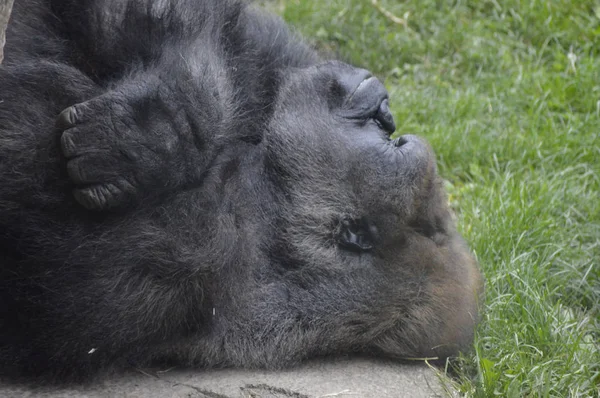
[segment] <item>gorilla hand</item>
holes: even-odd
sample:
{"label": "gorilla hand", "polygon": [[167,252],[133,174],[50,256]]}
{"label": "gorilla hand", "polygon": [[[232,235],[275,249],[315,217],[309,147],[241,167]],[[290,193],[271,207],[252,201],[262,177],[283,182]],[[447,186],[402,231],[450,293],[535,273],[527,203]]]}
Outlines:
{"label": "gorilla hand", "polygon": [[143,194],[160,194],[196,180],[200,166],[195,163],[202,162],[184,109],[175,107],[182,104],[172,99],[165,84],[154,84],[130,82],[115,90],[65,109],[58,117],[56,127],[62,131],[61,142],[62,151],[67,161],[67,172],[75,186],[74,193],[75,199],[86,208],[92,210],[103,210],[122,207],[135,201]]}

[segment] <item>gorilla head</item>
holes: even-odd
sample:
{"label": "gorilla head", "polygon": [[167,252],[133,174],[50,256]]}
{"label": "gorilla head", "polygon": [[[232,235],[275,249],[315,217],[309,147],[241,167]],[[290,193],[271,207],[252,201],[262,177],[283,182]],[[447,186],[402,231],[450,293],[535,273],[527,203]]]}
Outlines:
{"label": "gorilla head", "polygon": [[0,68],[0,158],[9,161],[0,163],[0,301],[0,374],[68,380],[84,378],[104,368],[134,363],[141,367],[158,359],[203,366],[281,367],[311,356],[353,352],[381,354],[398,358],[445,358],[469,347],[477,317],[477,303],[482,284],[476,263],[454,227],[431,148],[421,139],[410,135],[389,139],[396,127],[385,86],[368,72],[337,61],[323,62],[277,20],[234,1],[173,1],[127,0],[79,1],[25,0],[16,4],[9,30],[5,62]]}
{"label": "gorilla head", "polygon": [[408,135],[391,140],[390,135],[395,128],[384,86],[367,71],[336,62],[328,62],[306,68],[289,70],[277,98],[276,105],[262,143],[256,149],[260,161],[241,173],[235,187],[244,186],[243,180],[253,181],[243,190],[246,203],[258,198],[241,222],[249,224],[248,232],[252,254],[246,253],[243,267],[224,269],[215,276],[215,313],[211,320],[211,332],[200,350],[203,361],[258,366],[280,365],[309,356],[340,352],[376,352],[401,358],[448,357],[469,346],[477,316],[477,299],[481,284],[475,261],[454,229],[431,149],[422,139]]}

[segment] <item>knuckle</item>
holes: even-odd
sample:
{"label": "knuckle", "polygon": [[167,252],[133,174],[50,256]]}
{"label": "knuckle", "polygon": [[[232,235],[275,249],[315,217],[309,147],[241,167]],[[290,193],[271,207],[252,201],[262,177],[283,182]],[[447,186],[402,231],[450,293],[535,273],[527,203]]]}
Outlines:
{"label": "knuckle", "polygon": [[62,134],[61,141],[61,148],[64,156],[70,157],[74,156],[76,152],[76,147],[74,142],[72,133],[68,133],[66,132]]}
{"label": "knuckle", "polygon": [[88,188],[84,189],[78,189],[73,191],[73,194],[77,202],[87,209],[92,210],[96,210],[101,209],[101,205],[98,201],[93,188]]}
{"label": "knuckle", "polygon": [[115,206],[118,202],[118,200],[122,192],[117,186],[111,183],[107,183],[83,189],[78,189],[74,191],[75,198],[81,205],[90,210],[103,210]]}
{"label": "knuckle", "polygon": [[85,170],[81,163],[80,159],[75,159],[67,162],[67,171],[70,178],[76,183],[80,183],[85,181]]}

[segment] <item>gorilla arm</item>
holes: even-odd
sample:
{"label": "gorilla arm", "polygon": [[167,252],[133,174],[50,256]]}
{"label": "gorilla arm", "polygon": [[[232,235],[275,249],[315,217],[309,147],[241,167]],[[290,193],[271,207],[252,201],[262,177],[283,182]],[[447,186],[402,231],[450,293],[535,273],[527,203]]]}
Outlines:
{"label": "gorilla arm", "polygon": [[60,143],[63,154],[66,158],[68,175],[75,186],[74,194],[77,201],[87,209],[100,210],[127,205],[149,195],[155,196],[199,183],[222,143],[223,131],[230,129],[233,96],[230,81],[225,72],[224,57],[218,42],[221,33],[216,27],[222,17],[235,18],[236,8],[221,6],[216,2],[185,1],[181,2],[123,1],[53,1],[50,6],[65,26],[63,34],[74,55],[70,61],[106,90],[100,95],[68,107],[58,117],[57,126],[62,132]]}
{"label": "gorilla arm", "polygon": [[74,194],[78,202],[88,209],[101,210],[125,205],[148,195],[158,195],[201,183],[203,175],[223,148],[239,139],[248,142],[259,142],[263,122],[268,116],[282,70],[292,66],[305,66],[317,61],[315,54],[302,43],[294,39],[282,22],[236,2],[204,1],[157,2],[136,0],[124,1],[105,0],[92,2],[52,2],[52,8],[62,19],[81,55],[76,61],[80,68],[110,90],[102,95],[64,110],[57,121],[62,131],[61,145],[69,176],[76,187]]}

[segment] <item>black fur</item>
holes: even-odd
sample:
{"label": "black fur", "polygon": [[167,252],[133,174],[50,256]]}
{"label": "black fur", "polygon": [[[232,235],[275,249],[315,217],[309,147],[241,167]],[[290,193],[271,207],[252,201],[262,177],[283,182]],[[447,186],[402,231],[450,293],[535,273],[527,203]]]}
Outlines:
{"label": "black fur", "polygon": [[336,61],[323,62],[277,18],[233,0],[17,0],[7,34],[4,62],[0,69],[0,375],[51,380],[81,380],[104,369],[169,360],[179,364],[205,366],[282,367],[310,356],[349,352],[374,352],[396,357],[449,356],[469,346],[477,314],[477,297],[481,284],[475,261],[454,229],[430,148],[412,135],[391,142],[387,136],[394,129],[383,85],[365,71]]}

